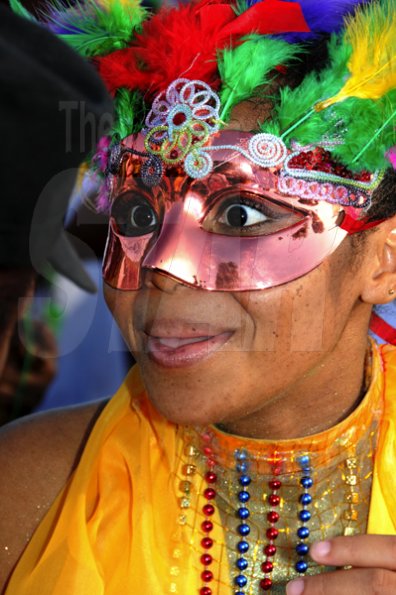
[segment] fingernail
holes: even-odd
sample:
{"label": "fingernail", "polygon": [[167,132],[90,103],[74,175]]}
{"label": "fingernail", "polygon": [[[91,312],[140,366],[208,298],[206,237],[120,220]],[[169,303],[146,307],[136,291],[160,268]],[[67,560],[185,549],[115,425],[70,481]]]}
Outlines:
{"label": "fingernail", "polygon": [[291,581],[287,584],[286,589],[286,594],[289,595],[300,595],[303,593],[304,589],[304,580],[300,579],[299,579]]}
{"label": "fingernail", "polygon": [[330,552],[331,546],[331,542],[329,541],[321,541],[313,544],[311,548],[311,556],[314,558],[322,558],[327,556]]}

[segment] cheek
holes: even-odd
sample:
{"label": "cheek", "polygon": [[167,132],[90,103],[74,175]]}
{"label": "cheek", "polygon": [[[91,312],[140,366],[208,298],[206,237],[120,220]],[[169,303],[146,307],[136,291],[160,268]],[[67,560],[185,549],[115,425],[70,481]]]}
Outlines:
{"label": "cheek", "polygon": [[138,291],[123,291],[111,288],[111,287],[104,283],[104,297],[107,305],[117,323],[124,338],[131,351],[135,349],[135,335],[132,322],[134,309]]}
{"label": "cheek", "polygon": [[288,284],[267,290],[235,294],[236,299],[254,322],[255,331],[254,350],[261,352],[273,352],[282,353],[284,357],[297,353],[311,352],[326,352],[332,349],[342,333],[350,312],[359,295],[356,283],[352,280],[350,270],[344,265],[349,261],[344,253],[333,260],[329,259],[316,269],[302,278]]}

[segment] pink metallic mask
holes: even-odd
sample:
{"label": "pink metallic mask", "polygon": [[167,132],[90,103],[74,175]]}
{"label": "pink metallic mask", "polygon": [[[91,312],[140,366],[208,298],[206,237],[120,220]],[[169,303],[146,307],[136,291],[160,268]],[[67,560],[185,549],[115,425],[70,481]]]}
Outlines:
{"label": "pink metallic mask", "polygon": [[[121,157],[119,174],[110,178],[111,210],[108,240],[104,259],[103,274],[105,282],[116,289],[135,290],[141,286],[142,269],[150,269],[166,274],[181,282],[197,288],[226,291],[240,291],[270,288],[299,278],[316,267],[339,246],[348,232],[339,226],[346,212],[348,219],[356,219],[356,209],[326,202],[283,195],[278,188],[278,172],[255,164],[239,152],[231,149],[220,148],[211,152],[214,164],[212,171],[203,179],[192,179],[180,166],[167,169],[159,184],[150,188],[142,179],[141,172],[147,158],[128,152]],[[222,131],[213,137],[212,146],[243,145],[254,135],[237,131]],[[144,137],[140,134],[129,137],[122,142],[122,148],[144,153]]]}

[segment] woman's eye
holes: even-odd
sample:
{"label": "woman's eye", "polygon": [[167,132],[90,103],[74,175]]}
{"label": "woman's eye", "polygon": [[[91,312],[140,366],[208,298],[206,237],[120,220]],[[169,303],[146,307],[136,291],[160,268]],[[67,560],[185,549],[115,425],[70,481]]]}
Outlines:
{"label": "woman's eye", "polygon": [[250,194],[219,198],[209,210],[201,224],[206,231],[226,235],[246,236],[269,235],[283,230],[294,225],[305,218],[305,214],[285,204],[279,203],[265,197]]}
{"label": "woman's eye", "polygon": [[116,223],[118,231],[122,236],[138,236],[153,233],[158,225],[158,219],[157,214],[152,206],[145,198],[141,197],[120,196],[114,201],[111,214]]}
{"label": "woman's eye", "polygon": [[146,205],[137,205],[132,208],[130,214],[130,223],[132,227],[139,229],[146,229],[150,227],[156,223],[156,216],[154,210],[150,206]]}
{"label": "woman's eye", "polygon": [[218,219],[219,223],[227,225],[231,227],[238,228],[250,226],[269,220],[266,215],[255,208],[242,204],[234,204],[227,207],[223,213]]}

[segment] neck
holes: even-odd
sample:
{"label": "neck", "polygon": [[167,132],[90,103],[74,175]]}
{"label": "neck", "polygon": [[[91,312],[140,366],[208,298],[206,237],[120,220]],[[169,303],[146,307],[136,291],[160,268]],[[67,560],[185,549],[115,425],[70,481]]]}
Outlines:
{"label": "neck", "polygon": [[344,336],[331,351],[324,353],[317,365],[301,378],[268,401],[263,408],[235,421],[220,425],[224,431],[241,436],[271,440],[283,440],[303,437],[322,432],[336,425],[348,416],[358,405],[365,393],[366,387],[366,358],[368,347],[367,327],[358,335],[351,331],[348,336]]}

